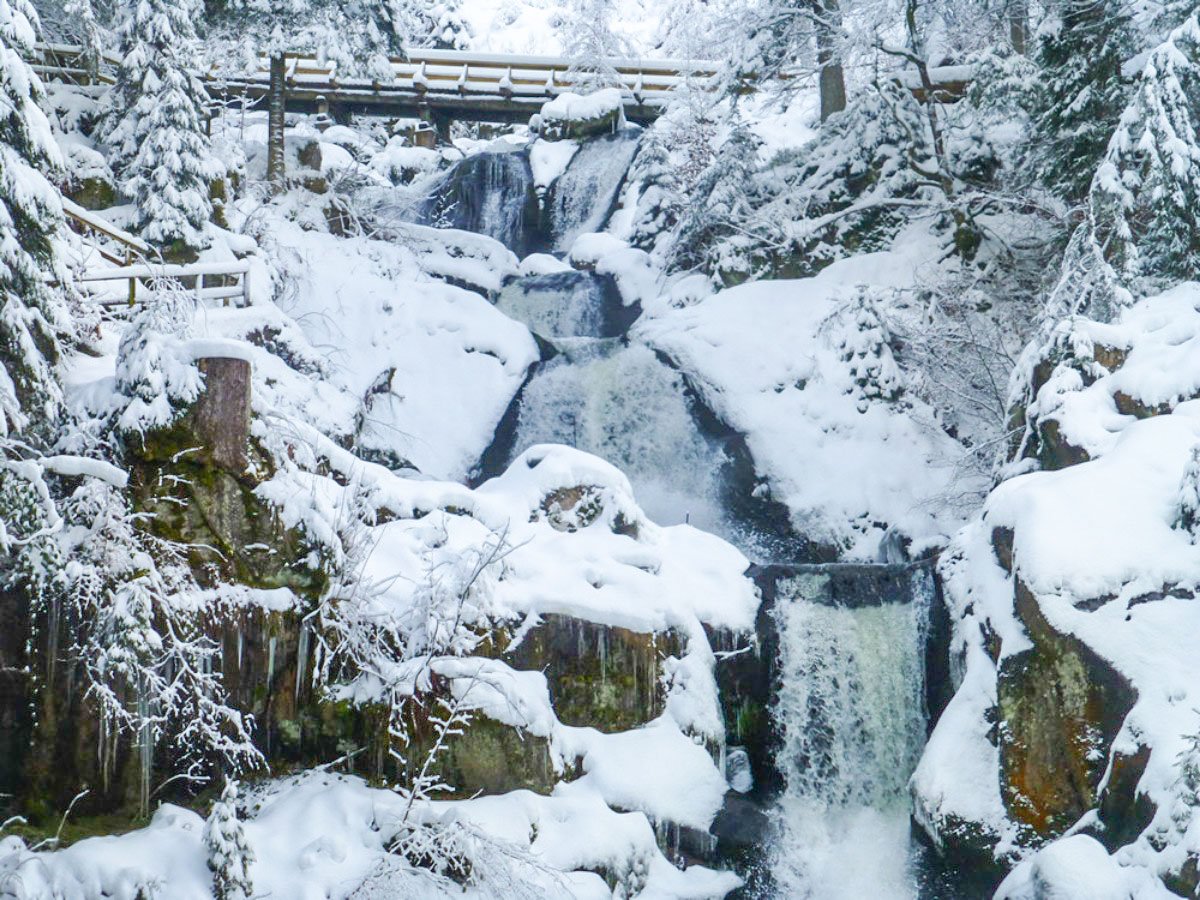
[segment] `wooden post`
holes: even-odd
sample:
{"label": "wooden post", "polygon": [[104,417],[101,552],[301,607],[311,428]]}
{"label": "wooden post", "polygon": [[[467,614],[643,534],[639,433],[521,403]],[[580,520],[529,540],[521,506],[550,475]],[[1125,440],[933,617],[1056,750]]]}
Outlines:
{"label": "wooden post", "polygon": [[271,57],[268,106],[268,147],[267,178],[274,191],[281,190],[286,177],[286,168],[284,146],[286,98],[286,58],[281,53]]}
{"label": "wooden post", "polygon": [[[136,301],[136,288],[137,280],[134,276],[129,279],[128,298],[128,303],[130,307],[134,306]],[[132,265],[133,261],[132,252],[128,250],[126,252],[126,266]]]}

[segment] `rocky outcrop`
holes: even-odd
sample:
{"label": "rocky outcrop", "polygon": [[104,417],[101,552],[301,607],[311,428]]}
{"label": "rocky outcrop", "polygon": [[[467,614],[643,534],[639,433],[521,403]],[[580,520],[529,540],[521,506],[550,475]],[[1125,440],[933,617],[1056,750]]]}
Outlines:
{"label": "rocky outcrop", "polygon": [[1015,609],[1034,647],[1003,659],[998,680],[999,728],[1002,794],[1008,814],[1036,840],[1060,835],[1097,803],[1112,744],[1137,695],[1125,679],[1079,639],[1056,631],[1046,620],[1030,590],[1017,579]]}
{"label": "rocky outcrop", "polygon": [[127,449],[135,508],[149,515],[149,527],[156,535],[187,545],[189,562],[204,583],[229,582],[260,588],[288,587],[303,595],[316,596],[324,586],[324,576],[305,562],[309,548],[302,533],[283,527],[271,506],[257,496],[254,489],[270,474],[271,462],[250,442],[250,364],[240,359],[211,358],[198,361],[205,378],[205,390],[195,404],[167,428],[131,437]]}
{"label": "rocky outcrop", "polygon": [[569,140],[580,140],[597,135],[610,134],[620,129],[624,124],[624,110],[621,91],[616,89],[603,89],[584,96],[570,93],[562,93],[553,100],[543,105],[538,120],[538,132],[540,137],[548,141]]}

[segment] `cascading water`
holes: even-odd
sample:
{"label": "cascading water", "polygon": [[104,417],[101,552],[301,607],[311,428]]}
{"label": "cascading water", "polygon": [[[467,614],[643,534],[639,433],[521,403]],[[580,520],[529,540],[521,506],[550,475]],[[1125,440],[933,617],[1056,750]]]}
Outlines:
{"label": "cascading water", "polygon": [[612,279],[578,271],[565,271],[515,280],[502,289],[496,301],[497,307],[508,316],[525,324],[531,331],[548,340],[573,337],[598,338],[616,337],[624,334],[638,314],[638,310],[623,305]]}
{"label": "cascading water", "polygon": [[779,805],[772,875],[779,897],[859,900],[866,897],[894,900],[919,897],[921,876],[914,861],[917,852],[910,837],[907,782],[918,761],[926,737],[925,684],[926,629],[933,593],[932,574],[924,567],[905,570],[894,596],[872,596],[868,605],[854,606],[830,592],[832,568],[813,567],[778,582],[773,616],[779,632],[778,689],[773,716],[782,738],[776,762],[787,784]]}
{"label": "cascading water", "polygon": [[[927,621],[934,591],[929,567],[775,565],[773,618],[779,639],[771,720],[780,739],[775,764],[786,786],[774,807],[774,836],[768,849],[770,898],[930,900],[981,895],[928,888],[939,875],[910,837],[907,781],[921,753],[926,733]],[[649,518],[666,525],[685,521],[723,536],[759,561],[813,559],[802,538],[792,535],[786,509],[759,507],[756,475],[739,436],[726,434],[689,392],[683,377],[649,348],[627,338],[638,309],[624,306],[611,280],[593,273],[573,271],[514,279],[496,297],[497,308],[531,328],[548,350],[506,415],[480,466],[480,477],[496,475],[533,443],[564,443],[592,452],[624,470]],[[636,132],[587,141],[547,195],[540,216],[525,154],[487,151],[458,164],[424,206],[427,223],[476,231],[496,237],[520,255],[538,246],[569,247],[578,234],[603,228],[637,146]],[[746,755],[741,787],[754,791]]]}
{"label": "cascading water", "polygon": [[690,412],[681,376],[662,363],[649,348],[637,344],[625,345],[618,339],[575,338],[556,342],[561,354],[542,368],[526,387],[521,398],[513,454],[541,442],[563,443],[594,453],[619,467],[630,479],[640,503],[654,521],[664,524],[687,522],[718,533],[729,533],[720,504],[719,476],[725,461],[722,451],[699,432]]}
{"label": "cascading water", "polygon": [[470,231],[495,238],[521,256],[537,248],[540,209],[528,156],[517,148],[502,148],[480,152],[464,159],[439,180],[427,198],[415,208],[415,220],[421,224]]}
{"label": "cascading water", "polygon": [[629,129],[615,134],[589,140],[582,145],[564,172],[551,187],[546,203],[554,247],[565,252],[580,234],[600,230],[612,212],[621,185],[636,153],[641,132],[637,129]]}

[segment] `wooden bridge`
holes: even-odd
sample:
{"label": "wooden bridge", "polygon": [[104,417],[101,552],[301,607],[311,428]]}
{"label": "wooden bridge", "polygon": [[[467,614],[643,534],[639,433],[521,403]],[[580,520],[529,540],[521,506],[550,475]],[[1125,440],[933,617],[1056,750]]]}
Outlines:
{"label": "wooden bridge", "polygon": [[[305,54],[285,54],[285,100],[288,111],[329,114],[336,118],[355,113],[417,118],[437,122],[459,120],[505,123],[525,122],[546,102],[576,86],[572,61],[563,57],[495,54],[415,49],[406,57],[391,60],[392,78],[383,82],[340,75],[336,66]],[[605,61],[619,76],[628,120],[646,124],[658,117],[672,91],[684,84],[710,84],[718,67],[713,62],[670,60],[636,61],[616,59]],[[198,73],[213,95],[242,96],[252,101],[267,97],[271,88],[270,61],[264,56],[256,72],[226,72],[215,66]],[[82,47],[60,44],[39,44],[34,67],[43,77],[81,81],[89,76],[81,63]],[[106,54],[97,80],[112,84],[119,58]]]}

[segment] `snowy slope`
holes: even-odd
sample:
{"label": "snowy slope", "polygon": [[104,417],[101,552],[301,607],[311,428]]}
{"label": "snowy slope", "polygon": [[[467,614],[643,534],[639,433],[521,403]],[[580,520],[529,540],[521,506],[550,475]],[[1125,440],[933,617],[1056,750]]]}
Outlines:
{"label": "snowy slope", "polygon": [[860,412],[854,395],[852,378],[838,348],[839,337],[854,326],[837,315],[861,284],[885,290],[910,286],[917,266],[929,259],[930,247],[918,239],[889,252],[863,255],[833,264],[812,279],[752,283],[721,292],[679,309],[658,308],[639,325],[637,335],[672,358],[696,382],[706,401],[725,422],[746,436],[758,471],[769,479],[772,495],[789,506],[795,527],[809,538],[839,547],[847,559],[873,560],[889,528],[912,540],[914,552],[944,540],[958,524],[953,514],[941,511],[937,501],[949,487],[957,445],[940,431],[917,424],[928,412],[915,400],[915,409],[874,402]]}

